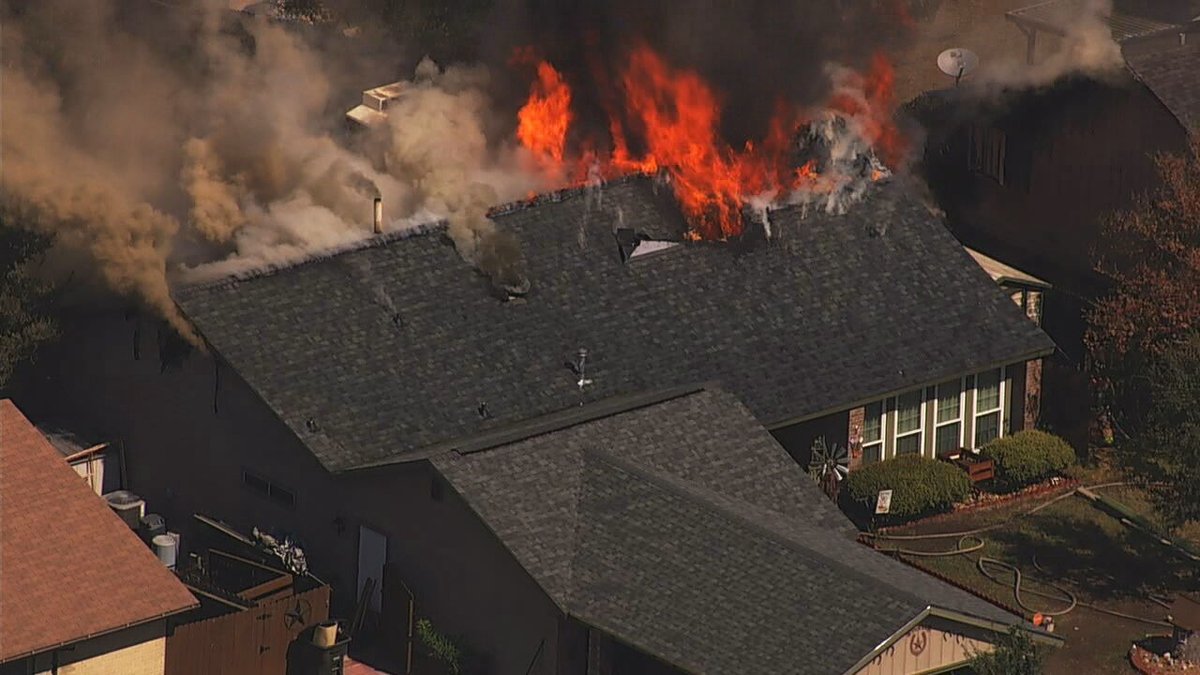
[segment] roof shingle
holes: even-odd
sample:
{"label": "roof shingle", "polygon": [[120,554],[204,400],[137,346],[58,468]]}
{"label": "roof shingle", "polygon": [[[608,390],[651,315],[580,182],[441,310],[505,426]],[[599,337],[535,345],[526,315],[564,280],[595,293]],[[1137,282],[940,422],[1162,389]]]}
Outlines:
{"label": "roof shingle", "polygon": [[1001,624],[1020,623],[1019,618],[854,542],[854,529],[738,400],[724,391],[708,389],[476,453],[448,453],[431,460],[562,610],[651,654],[696,673],[777,672],[806,673],[844,672],[931,605]]}
{"label": "roof shingle", "polygon": [[79,476],[10,400],[0,400],[0,663],[96,635],[181,612],[197,605],[196,599]]}
{"label": "roof shingle", "polygon": [[[994,285],[924,205],[899,182],[882,187],[844,216],[790,208],[770,215],[775,239],[756,246],[689,242],[623,263],[612,232],[619,227],[663,234],[677,217],[647,179],[635,178],[558,196],[553,202],[499,212],[493,218],[521,241],[533,287],[524,301],[500,302],[489,291],[487,281],[461,260],[440,228],[377,240],[359,249],[264,274],[179,290],[175,299],[211,345],[308,445],[328,469],[338,471],[386,460],[421,457],[439,444],[616,395],[717,380],[737,394],[766,425],[834,411],[886,394],[1049,352],[1053,345]],[[585,387],[569,366],[587,348]]]}
{"label": "roof shingle", "polygon": [[1191,44],[1173,48],[1126,56],[1127,64],[1137,78],[1145,84],[1190,133],[1195,133],[1200,126],[1200,45]]}

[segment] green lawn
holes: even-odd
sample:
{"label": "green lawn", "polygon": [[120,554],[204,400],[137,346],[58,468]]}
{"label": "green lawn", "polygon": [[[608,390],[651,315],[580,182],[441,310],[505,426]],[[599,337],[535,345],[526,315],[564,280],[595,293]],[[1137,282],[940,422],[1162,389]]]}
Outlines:
{"label": "green lawn", "polygon": [[[912,560],[1009,607],[1017,607],[1009,574],[997,569],[996,573],[1004,583],[991,582],[978,571],[976,559],[981,555],[1019,566],[1025,577],[1022,588],[1059,594],[1044,583],[1050,580],[1070,589],[1083,602],[1148,618],[1163,619],[1164,609],[1147,600],[1147,593],[1162,594],[1200,587],[1195,562],[1180,557],[1152,539],[1126,527],[1079,496],[1069,496],[1026,518],[1019,515],[1035,505],[1027,503],[988,513],[951,518],[930,526],[913,528],[893,534],[918,534],[955,531],[999,523],[1003,525],[981,535],[986,542],[981,552],[943,557],[908,557]],[[1056,620],[1058,633],[1067,639],[1067,646],[1052,657],[1048,671],[1077,674],[1083,672],[1130,672],[1125,658],[1131,642],[1161,628],[1080,608]],[[1120,491],[1104,490],[1106,496],[1120,500],[1133,509],[1148,509],[1147,495],[1129,487]],[[915,542],[884,542],[922,551],[952,550],[956,539],[940,539]],[[1053,611],[1066,606],[1061,600],[1025,594],[1025,602],[1036,609]],[[1034,559],[1044,572],[1034,568]]]}

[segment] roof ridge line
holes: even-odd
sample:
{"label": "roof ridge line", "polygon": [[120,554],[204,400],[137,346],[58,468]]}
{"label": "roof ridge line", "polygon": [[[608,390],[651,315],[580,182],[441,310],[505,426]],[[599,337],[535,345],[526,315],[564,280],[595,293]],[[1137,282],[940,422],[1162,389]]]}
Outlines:
{"label": "roof ridge line", "polygon": [[[726,495],[683,478],[671,475],[622,458],[602,449],[588,448],[583,451],[600,460],[660,488],[713,509],[719,515],[770,539],[799,554],[815,557],[829,566],[857,577],[869,586],[883,587],[923,608],[932,604],[913,593],[865,573],[816,547],[807,546],[789,533],[767,525],[765,519],[754,519],[737,512],[730,504],[730,501],[763,515],[770,514],[780,518],[790,518],[790,516],[755,504]],[[853,540],[842,540],[838,532],[831,530],[825,530],[831,537],[849,545],[862,546]],[[821,531],[823,526],[814,523],[814,530]]]}
{"label": "roof ridge line", "polygon": [[345,244],[323,248],[290,262],[278,263],[270,263],[211,279],[192,283],[181,283],[172,291],[199,291],[271,276],[280,272],[330,260],[346,254],[374,248],[381,248],[396,242],[427,235],[445,230],[448,226],[447,219],[437,219],[402,229],[353,241]]}
{"label": "roof ridge line", "polygon": [[572,198],[585,195],[589,190],[633,183],[643,180],[654,180],[654,175],[639,171],[620,175],[615,178],[582,184],[536,194],[529,198],[516,200],[496,205],[488,209],[487,218],[501,217],[530,208],[541,206],[547,204],[560,203]]}
{"label": "roof ridge line", "polygon": [[347,468],[339,473],[354,473],[413,461],[413,456],[432,457],[449,452],[461,456],[479,453],[573,427],[710,390],[719,389],[719,385],[712,383],[700,383],[623,395],[611,396],[574,407],[562,409],[492,429],[416,449],[413,453],[397,458],[388,458]]}

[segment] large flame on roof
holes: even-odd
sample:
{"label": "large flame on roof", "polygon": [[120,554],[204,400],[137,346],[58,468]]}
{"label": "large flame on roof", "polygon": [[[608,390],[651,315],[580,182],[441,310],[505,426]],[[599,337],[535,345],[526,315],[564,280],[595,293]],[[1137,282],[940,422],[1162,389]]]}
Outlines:
{"label": "large flame on roof", "polygon": [[[569,148],[573,115],[571,87],[551,63],[536,58],[530,50],[519,50],[514,61],[535,65],[536,78],[527,101],[518,114],[518,139],[540,162],[579,182],[598,174],[605,178],[637,172],[666,174],[691,228],[690,237],[722,241],[742,234],[744,205],[753,202],[785,203],[827,197],[827,208],[843,207],[845,195],[861,195],[864,184],[882,178],[900,161],[907,147],[891,118],[893,71],[885,57],[877,55],[864,75],[845,69],[832,69],[833,90],[823,109],[808,110],[780,102],[764,139],[734,148],[719,135],[722,107],[720,96],[694,71],[674,68],[645,44],[633,47],[610,92],[600,92],[609,105],[609,139],[581,138]],[[820,158],[798,158],[816,143],[826,151]],[[631,152],[629,139],[636,139],[640,153]],[[597,81],[608,82],[607,74],[599,72]]]}
{"label": "large flame on roof", "polygon": [[532,49],[519,49],[512,59],[514,63],[535,65],[537,78],[531,87],[529,98],[518,114],[517,136],[521,143],[538,157],[559,164],[563,161],[568,130],[573,120],[571,108],[571,91],[559,72],[546,61],[538,61]]}

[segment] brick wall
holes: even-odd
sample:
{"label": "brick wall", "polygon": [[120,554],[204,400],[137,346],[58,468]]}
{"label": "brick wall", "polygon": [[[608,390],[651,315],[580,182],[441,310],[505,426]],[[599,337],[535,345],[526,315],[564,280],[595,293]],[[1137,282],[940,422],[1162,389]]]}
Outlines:
{"label": "brick wall", "polygon": [[1042,359],[1026,362],[1025,375],[1024,398],[1024,429],[1031,429],[1036,427],[1040,419],[1043,366]]}
{"label": "brick wall", "polygon": [[862,435],[865,416],[865,407],[860,407],[851,410],[849,414],[848,435],[848,445],[850,457],[850,469],[855,469],[862,465]]}

